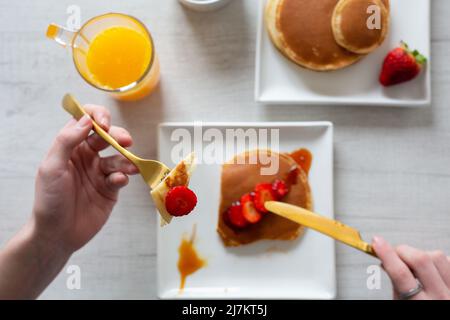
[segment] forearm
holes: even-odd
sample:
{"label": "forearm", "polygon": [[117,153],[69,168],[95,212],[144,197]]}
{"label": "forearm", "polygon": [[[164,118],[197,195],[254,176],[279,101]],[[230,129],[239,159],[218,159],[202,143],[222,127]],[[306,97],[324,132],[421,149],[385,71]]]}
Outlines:
{"label": "forearm", "polygon": [[31,220],[12,238],[0,252],[0,299],[32,299],[37,298],[40,294],[57,275],[61,270],[71,255],[63,249],[58,243],[53,243],[39,234],[36,230],[34,222]]}

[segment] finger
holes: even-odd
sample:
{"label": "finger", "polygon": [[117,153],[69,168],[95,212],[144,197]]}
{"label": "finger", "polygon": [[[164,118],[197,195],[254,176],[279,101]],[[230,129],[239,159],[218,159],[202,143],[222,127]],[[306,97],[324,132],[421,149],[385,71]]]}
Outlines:
{"label": "finger", "polygon": [[131,174],[135,174],[140,173],[136,166],[123,156],[121,155],[115,155],[107,157],[100,158],[100,168],[105,175],[109,175],[115,172],[120,172],[131,175]]}
{"label": "finger", "polygon": [[401,258],[412,270],[424,287],[426,291],[436,299],[443,295],[447,293],[447,289],[444,283],[432,261],[430,257],[427,253],[412,247],[404,245],[398,247],[396,251]]}
{"label": "finger", "polygon": [[56,165],[65,166],[70,158],[75,147],[76,147],[87,138],[92,128],[92,121],[88,115],[84,116],[78,121],[72,119],[57,135],[49,152],[48,156],[49,160],[54,161]]}
{"label": "finger", "polygon": [[406,292],[413,288],[417,285],[416,279],[408,267],[401,259],[393,248],[383,238],[379,237],[374,237],[373,242],[373,247],[377,255],[382,262],[382,266],[387,273],[393,284],[395,292]]}
{"label": "finger", "polygon": [[[130,133],[126,130],[120,127],[111,126],[109,130],[109,134],[123,147],[127,147],[131,146],[133,142]],[[91,149],[96,153],[105,149],[110,145],[96,133],[94,133],[88,137],[87,142]]]}
{"label": "finger", "polygon": [[115,172],[105,177],[105,182],[107,187],[111,192],[115,193],[128,184],[129,178],[128,180],[128,176],[121,172]]}
{"label": "finger", "polygon": [[447,287],[447,289],[450,289],[450,262],[442,251],[431,251],[433,252],[429,252],[429,254],[433,262],[441,277],[444,281]]}
{"label": "finger", "polygon": [[111,121],[111,115],[109,111],[106,107],[97,105],[89,104],[85,105],[84,104],[84,108],[88,114],[92,117],[93,120],[97,123],[106,131],[108,131],[110,127]]}

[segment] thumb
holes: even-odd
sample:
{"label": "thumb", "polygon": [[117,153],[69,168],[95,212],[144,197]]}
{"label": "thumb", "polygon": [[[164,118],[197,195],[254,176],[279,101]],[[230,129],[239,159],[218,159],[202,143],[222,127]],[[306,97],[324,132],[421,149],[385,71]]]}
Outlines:
{"label": "thumb", "polygon": [[77,121],[73,120],[66,125],[58,134],[49,153],[49,157],[50,157],[59,164],[66,164],[70,160],[73,151],[75,147],[76,147],[87,138],[92,128],[92,120],[88,115],[84,115],[81,119]]}

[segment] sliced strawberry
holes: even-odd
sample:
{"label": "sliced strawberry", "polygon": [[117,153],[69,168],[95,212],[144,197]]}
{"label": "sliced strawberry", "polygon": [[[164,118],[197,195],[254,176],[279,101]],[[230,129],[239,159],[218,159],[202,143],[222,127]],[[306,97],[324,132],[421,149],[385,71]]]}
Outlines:
{"label": "sliced strawberry", "polygon": [[426,57],[419,53],[417,50],[411,51],[406,43],[402,42],[400,46],[389,52],[384,61],[381,73],[379,79],[380,83],[384,86],[390,86],[409,81],[415,78],[420,72],[423,66],[427,61]]}
{"label": "sliced strawberry", "polygon": [[231,205],[231,206],[225,213],[225,221],[232,227],[240,229],[245,228],[249,223],[245,218],[243,214],[242,206],[240,202],[236,202]]}
{"label": "sliced strawberry", "polygon": [[188,188],[184,186],[177,186],[170,189],[166,195],[165,201],[166,211],[173,216],[183,216],[189,214],[195,207],[197,203],[197,198],[194,192]]}
{"label": "sliced strawberry", "polygon": [[289,189],[287,185],[284,181],[277,179],[272,184],[272,188],[275,193],[277,197],[277,199],[281,199],[285,196],[286,196],[289,191]]}
{"label": "sliced strawberry", "polygon": [[254,194],[252,193],[247,193],[242,196],[240,200],[242,207],[243,215],[246,220],[250,223],[252,224],[256,223],[260,221],[262,217],[262,214],[256,210],[253,200],[254,198]]}
{"label": "sliced strawberry", "polygon": [[274,190],[273,192],[272,184],[268,183],[260,183],[255,186],[254,204],[256,209],[260,212],[266,213],[269,211],[265,208],[264,203],[267,201],[272,201],[276,200],[276,196]]}

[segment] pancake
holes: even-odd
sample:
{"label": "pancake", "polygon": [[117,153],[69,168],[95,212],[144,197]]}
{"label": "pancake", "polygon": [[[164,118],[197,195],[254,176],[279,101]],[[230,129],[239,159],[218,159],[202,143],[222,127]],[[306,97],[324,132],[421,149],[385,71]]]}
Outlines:
{"label": "pancake", "polygon": [[196,162],[195,153],[191,153],[184,159],[177,164],[165,177],[156,187],[151,190],[150,194],[154,201],[156,208],[159,213],[161,217],[160,226],[164,226],[170,223],[172,219],[172,215],[166,210],[165,199],[167,194],[170,189],[176,186],[189,186],[190,178],[196,166]]}
{"label": "pancake", "polygon": [[[384,41],[388,32],[389,26],[389,10],[381,0],[342,0],[336,5],[332,19],[332,27],[335,39],[339,45],[352,52],[360,54],[367,54],[373,51],[381,45]],[[374,4],[380,8],[381,24],[381,29],[369,29],[367,26],[367,20],[370,14],[367,13],[367,9]],[[384,0],[388,7],[390,1]]]}
{"label": "pancake", "polygon": [[331,23],[331,19],[338,0],[268,0],[265,11],[265,21],[268,32],[272,41],[279,50],[288,58],[299,65],[312,70],[321,71],[327,71],[340,69],[348,66],[358,61],[362,56],[349,51],[338,45],[334,37]]}
{"label": "pancake", "polygon": [[279,159],[279,167],[277,172],[271,175],[261,175],[262,162],[267,163],[266,161],[253,161],[254,164],[250,164],[249,157],[257,157],[258,151],[255,150],[238,155],[229,162],[225,163],[222,167],[221,186],[221,199],[219,207],[219,217],[217,230],[222,239],[225,246],[237,246],[251,243],[262,239],[277,240],[293,240],[299,237],[303,233],[304,227],[296,223],[271,213],[268,213],[261,221],[242,230],[236,230],[229,227],[224,220],[224,214],[234,201],[238,201],[243,194],[253,191],[256,184],[265,182],[270,183],[277,179],[286,179],[289,175],[292,184],[289,193],[283,198],[283,202],[303,207],[308,209],[312,209],[312,199],[307,176],[301,167],[287,154],[280,154],[270,151],[259,151],[264,152],[265,158],[272,157]]}

